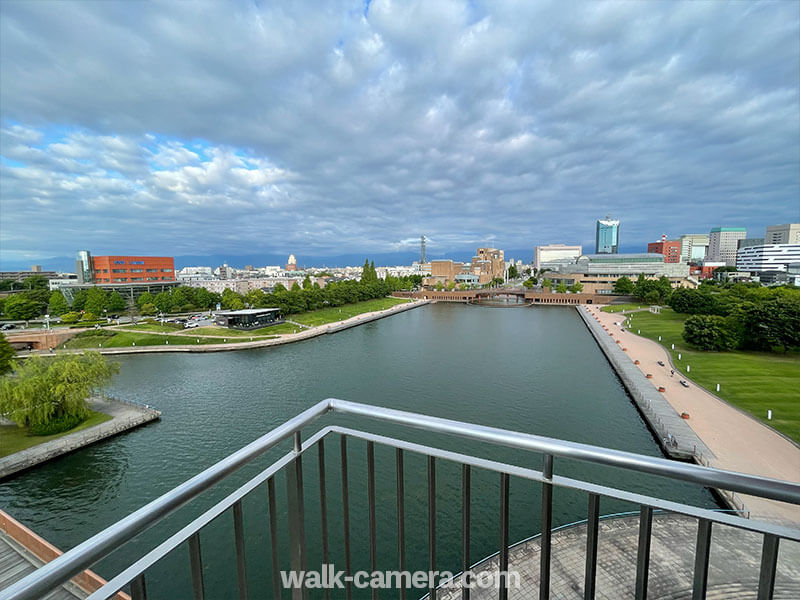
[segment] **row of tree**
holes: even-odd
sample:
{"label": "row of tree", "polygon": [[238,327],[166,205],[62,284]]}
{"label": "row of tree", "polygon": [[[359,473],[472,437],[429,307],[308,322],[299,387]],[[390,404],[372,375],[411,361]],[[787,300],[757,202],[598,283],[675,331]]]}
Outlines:
{"label": "row of tree", "polygon": [[669,279],[665,275],[656,280],[646,278],[644,274],[640,274],[635,282],[625,276],[619,278],[614,284],[613,291],[615,294],[626,295],[633,295],[637,300],[651,304],[655,304],[666,303],[672,295],[672,285]]}
{"label": "row of tree", "polygon": [[692,315],[685,322],[683,336],[686,341],[699,348],[709,350],[728,350],[737,348],[777,352],[800,350],[800,289],[787,287],[767,288],[755,285],[738,283],[720,288],[712,284],[702,285],[696,289],[677,289],[673,293],[668,304],[677,312]]}

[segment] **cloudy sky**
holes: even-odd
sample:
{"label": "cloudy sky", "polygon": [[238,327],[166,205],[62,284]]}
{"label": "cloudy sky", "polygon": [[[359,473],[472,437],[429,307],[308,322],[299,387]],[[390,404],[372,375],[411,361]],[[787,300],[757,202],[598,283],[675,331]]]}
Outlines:
{"label": "cloudy sky", "polygon": [[764,225],[800,220],[800,2],[494,2],[406,1],[338,2],[48,2],[3,0],[0,4],[0,246],[2,263],[26,263],[87,248],[96,253],[187,255],[281,253],[314,256],[413,249],[424,232],[435,252],[463,250],[486,244],[518,249],[551,242],[594,244],[594,221],[609,214],[622,220],[622,248],[637,250],[663,233],[673,236],[721,225],[746,225],[751,236],[762,236]]}

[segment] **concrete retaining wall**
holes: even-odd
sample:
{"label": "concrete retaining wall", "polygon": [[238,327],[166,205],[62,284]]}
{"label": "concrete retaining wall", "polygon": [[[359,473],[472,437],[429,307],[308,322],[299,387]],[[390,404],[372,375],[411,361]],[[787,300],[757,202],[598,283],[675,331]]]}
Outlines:
{"label": "concrete retaining wall", "polygon": [[616,342],[591,315],[586,307],[577,307],[577,311],[609,361],[665,453],[670,458],[695,461],[698,455],[715,456],[663,396],[651,383]]}
{"label": "concrete retaining wall", "polygon": [[115,399],[105,399],[101,401],[112,406],[112,419],[84,430],[61,437],[15,453],[0,459],[0,479],[27,469],[54,458],[160,418],[161,412],[152,408]]}

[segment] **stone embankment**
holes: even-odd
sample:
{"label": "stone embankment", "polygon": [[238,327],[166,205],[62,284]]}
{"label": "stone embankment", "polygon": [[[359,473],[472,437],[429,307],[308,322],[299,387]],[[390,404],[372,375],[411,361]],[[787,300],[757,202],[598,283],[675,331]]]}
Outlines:
{"label": "stone embankment", "polygon": [[161,412],[151,407],[111,398],[95,398],[89,401],[93,410],[111,415],[113,419],[88,428],[38,445],[15,453],[0,459],[0,479],[30,468],[54,458],[161,418]]}

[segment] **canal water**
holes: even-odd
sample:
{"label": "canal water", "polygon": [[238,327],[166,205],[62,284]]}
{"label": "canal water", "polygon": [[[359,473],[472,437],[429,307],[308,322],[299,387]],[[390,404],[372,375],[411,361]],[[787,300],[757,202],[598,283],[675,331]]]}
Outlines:
{"label": "canal water", "polygon": [[[573,307],[496,308],[439,304],[426,306],[328,336],[274,348],[221,353],[132,355],[115,358],[122,368],[107,390],[111,395],[153,405],[164,413],[158,422],[60,458],[0,483],[0,506],[54,544],[67,550],[320,400],[333,397],[657,456],[661,456],[657,445]],[[286,442],[96,565],[95,569],[108,579],[288,450]],[[554,472],[700,506],[717,507],[709,493],[694,486],[556,459]],[[437,467],[437,562],[440,569],[458,571],[460,564],[460,469],[439,460]],[[259,489],[244,501],[249,592],[251,598],[272,598],[266,489]],[[427,480],[425,459],[410,454],[406,458],[406,567],[427,570]],[[207,593],[210,598],[228,598],[236,582],[232,517],[225,513],[201,536]],[[317,425],[335,423],[540,469],[542,457],[332,414]],[[474,562],[496,551],[498,538],[499,482],[496,473],[473,472],[471,553]],[[376,447],[376,482],[379,568],[397,568],[394,451]],[[365,443],[353,439],[348,446],[353,569],[369,569]],[[188,550],[183,546],[146,574],[150,598],[190,598]],[[539,532],[540,487],[527,481],[511,480],[511,541],[519,540]],[[332,561],[343,568],[338,438],[326,442],[328,520]],[[310,566],[321,560],[316,451],[304,458]],[[554,526],[585,519],[587,495],[557,488],[554,494]],[[287,539],[285,480],[276,477],[280,542]],[[638,509],[633,505],[603,499],[602,514]],[[289,568],[286,553],[278,556],[282,568]]]}

